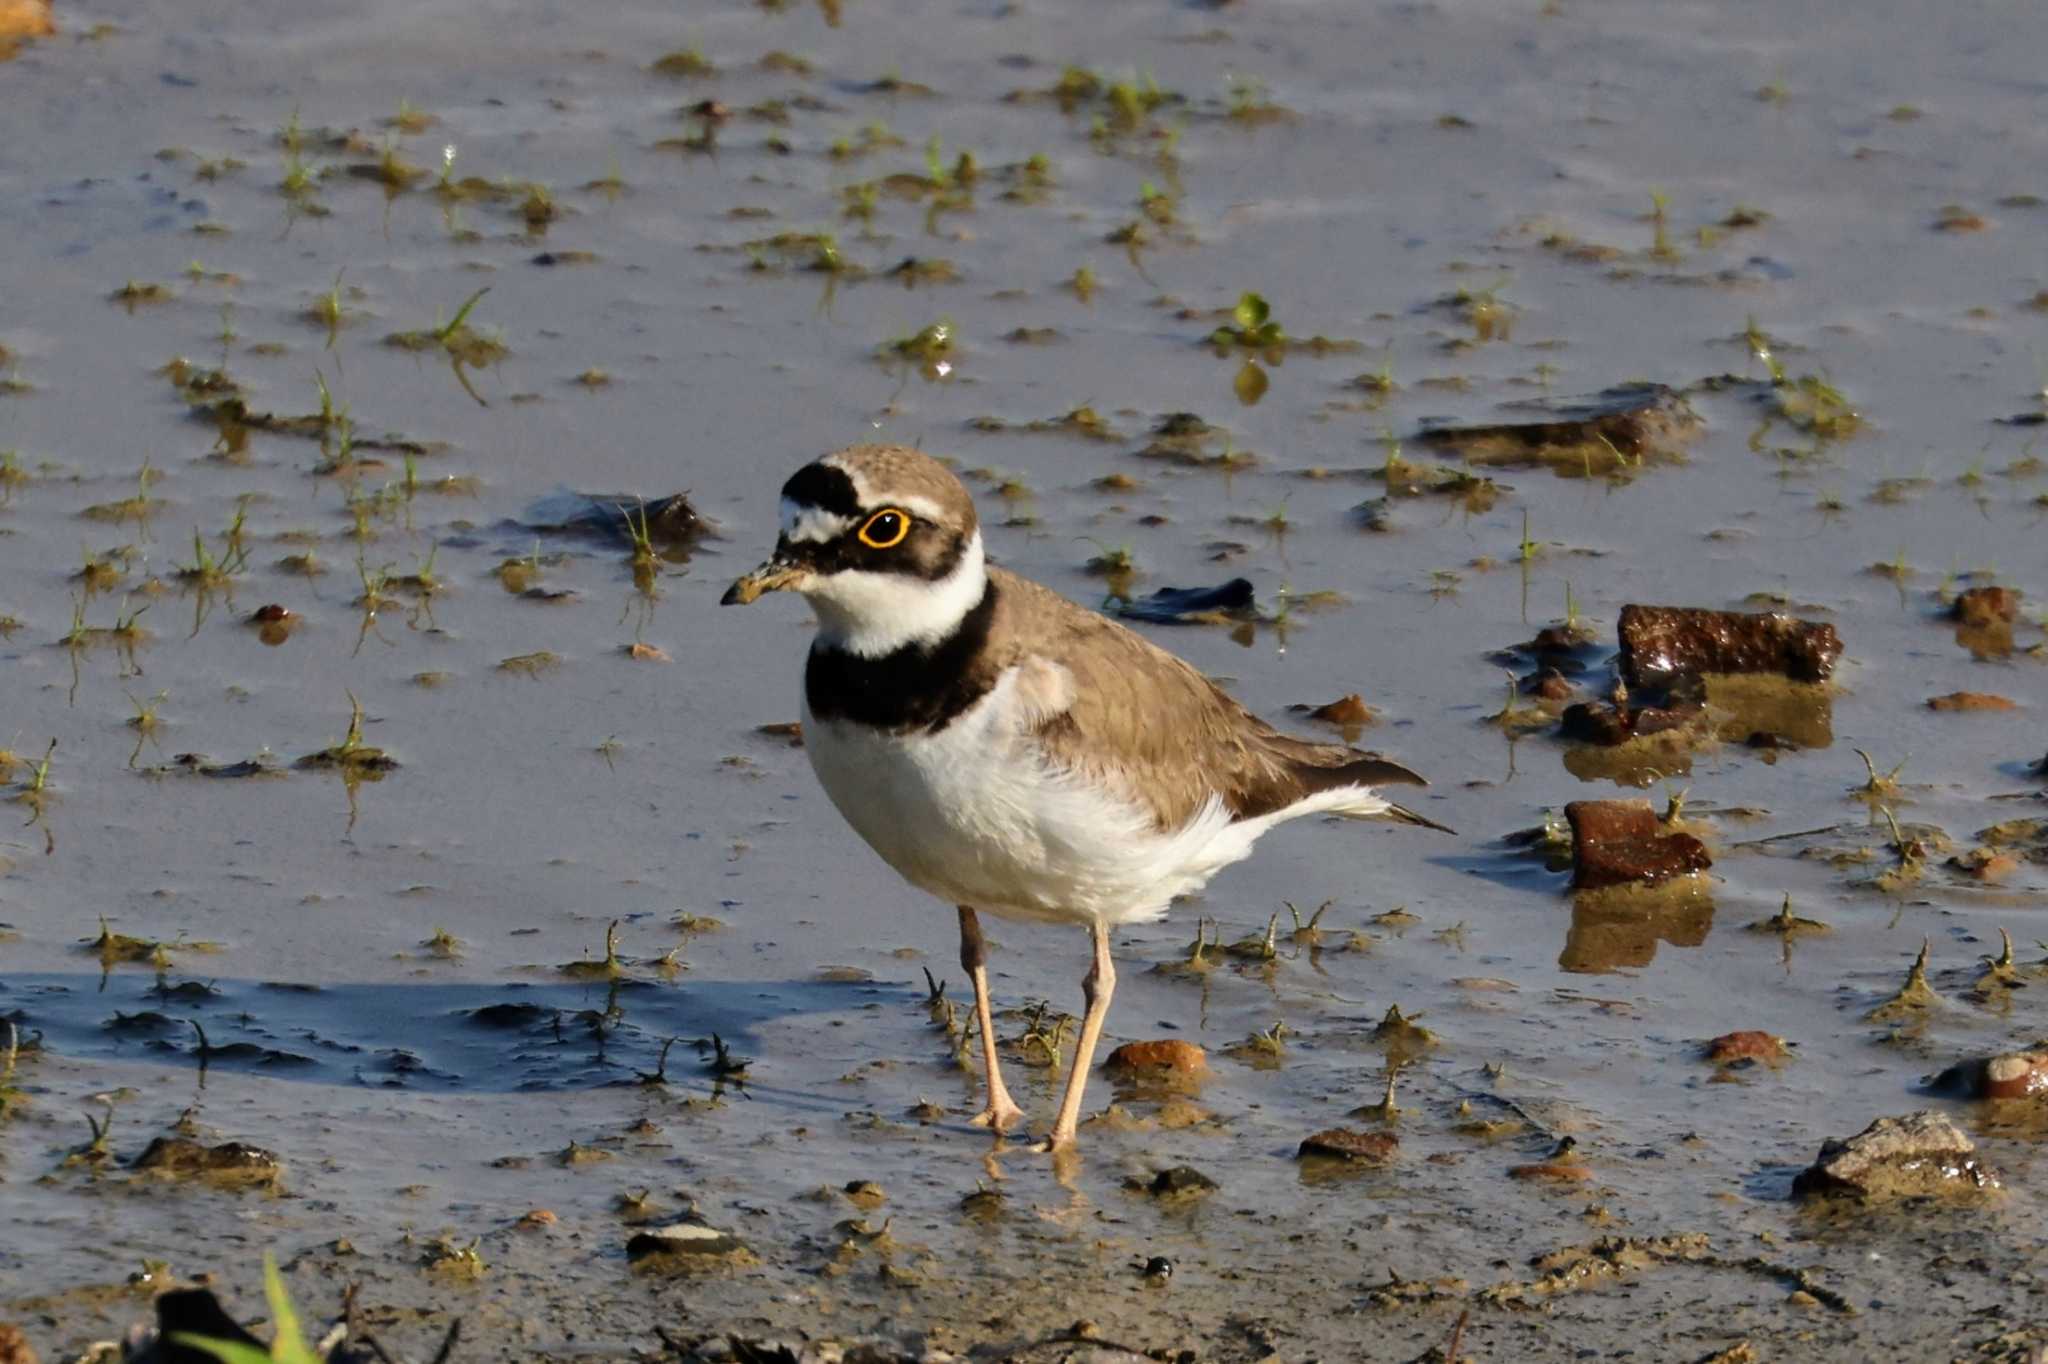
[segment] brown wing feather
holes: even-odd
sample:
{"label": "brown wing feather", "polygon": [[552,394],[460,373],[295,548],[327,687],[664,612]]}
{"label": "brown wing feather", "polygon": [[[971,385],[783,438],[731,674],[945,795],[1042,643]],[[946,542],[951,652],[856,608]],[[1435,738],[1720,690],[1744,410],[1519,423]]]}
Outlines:
{"label": "brown wing feather", "polygon": [[1324,789],[1353,784],[1426,783],[1409,769],[1365,751],[1286,736],[1260,720],[1190,665],[1127,628],[1030,581],[993,569],[1000,597],[991,631],[989,663],[1003,668],[1034,654],[1064,668],[1072,683],[1072,697],[1040,725],[1037,737],[1053,761],[1117,786],[1152,807],[1159,828],[1179,828],[1216,794],[1239,820],[1264,815]]}

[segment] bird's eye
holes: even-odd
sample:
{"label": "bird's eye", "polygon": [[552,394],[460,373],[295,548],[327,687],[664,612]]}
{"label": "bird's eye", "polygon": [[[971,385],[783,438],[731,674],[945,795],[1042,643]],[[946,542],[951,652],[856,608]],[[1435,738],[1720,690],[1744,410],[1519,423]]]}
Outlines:
{"label": "bird's eye", "polygon": [[896,509],[891,508],[877,512],[862,525],[858,532],[858,537],[863,544],[876,549],[888,549],[899,545],[907,536],[911,527],[911,520],[908,515]]}

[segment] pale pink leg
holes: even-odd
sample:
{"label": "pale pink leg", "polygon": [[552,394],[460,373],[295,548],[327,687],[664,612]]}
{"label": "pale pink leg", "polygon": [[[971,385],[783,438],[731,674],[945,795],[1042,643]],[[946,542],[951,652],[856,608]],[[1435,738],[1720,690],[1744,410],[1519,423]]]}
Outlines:
{"label": "pale pink leg", "polygon": [[1084,1092],[1096,1049],[1113,994],[1116,976],[1110,949],[1109,926],[1099,922],[1092,927],[1094,961],[1083,982],[1086,1007],[1081,1033],[1057,1118],[1050,1136],[1040,1149],[1057,1152],[1072,1145],[1075,1139]]}
{"label": "pale pink leg", "polygon": [[971,1120],[974,1125],[986,1126],[1000,1133],[1025,1116],[1009,1095],[1001,1075],[986,974],[986,950],[975,909],[963,905],[958,907],[961,936],[960,961],[969,976],[974,990],[976,1013],[985,1067],[989,1100],[987,1106]]}

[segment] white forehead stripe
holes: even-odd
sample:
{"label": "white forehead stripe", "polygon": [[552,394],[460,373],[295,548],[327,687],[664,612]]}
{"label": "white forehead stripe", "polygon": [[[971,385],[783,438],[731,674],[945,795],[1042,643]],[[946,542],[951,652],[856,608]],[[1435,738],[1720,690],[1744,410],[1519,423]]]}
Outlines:
{"label": "white forehead stripe", "polygon": [[855,519],[785,498],[780,501],[781,534],[792,543],[826,542],[841,536],[856,524]]}
{"label": "white forehead stripe", "polygon": [[884,489],[876,487],[859,467],[835,454],[825,457],[819,462],[844,474],[852,484],[858,505],[871,511],[893,506],[907,511],[915,516],[933,524],[946,525],[950,521],[947,512],[939,502],[915,493],[890,494]]}
{"label": "white forehead stripe", "polygon": [[845,475],[854,487],[856,501],[863,506],[873,505],[869,495],[869,488],[865,477],[859,468],[842,459],[839,454],[835,453],[822,459],[820,463]]}
{"label": "white forehead stripe", "polygon": [[921,496],[913,494],[906,494],[894,498],[892,505],[907,511],[913,515],[933,524],[945,524],[945,514],[939,504]]}

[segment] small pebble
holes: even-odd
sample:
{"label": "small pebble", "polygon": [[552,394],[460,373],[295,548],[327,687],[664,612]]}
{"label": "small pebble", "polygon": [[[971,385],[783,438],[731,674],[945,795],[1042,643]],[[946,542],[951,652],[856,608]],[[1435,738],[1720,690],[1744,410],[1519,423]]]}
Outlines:
{"label": "small pebble", "polygon": [[1744,1030],[1724,1034],[1713,1039],[1707,1045],[1707,1059],[1717,1064],[1726,1064],[1747,1060],[1773,1060],[1787,1055],[1784,1039],[1760,1030]]}
{"label": "small pebble", "polygon": [[1963,691],[1959,691],[1930,698],[1926,704],[1930,710],[1947,713],[1966,712],[2011,711],[2018,709],[2017,704],[2008,698],[1994,694]]}

